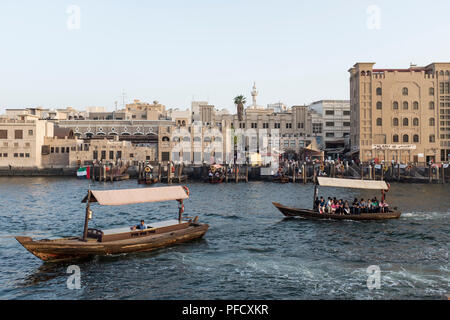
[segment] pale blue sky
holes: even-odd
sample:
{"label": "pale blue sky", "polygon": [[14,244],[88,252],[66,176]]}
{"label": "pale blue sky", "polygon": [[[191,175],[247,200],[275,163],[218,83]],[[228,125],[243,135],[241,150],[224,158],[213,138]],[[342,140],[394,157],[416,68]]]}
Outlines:
{"label": "pale blue sky", "polygon": [[[260,94],[258,103],[263,105],[280,101],[289,105],[309,103],[321,99],[349,99],[348,69],[357,61],[377,61],[377,67],[407,68],[410,62],[422,65],[437,61],[450,61],[450,0],[434,1],[412,0],[406,1],[348,0],[336,1],[192,0],[167,1],[71,0],[36,1],[0,0],[0,109],[40,106],[53,108],[71,106],[81,109],[87,106],[104,106],[112,110],[116,99],[120,103],[122,88],[126,91],[128,101],[137,98],[149,102],[157,100],[169,107],[189,107],[192,99],[207,100],[218,107],[234,110],[233,97],[242,93],[250,100],[251,85],[255,80]],[[81,12],[80,30],[69,30],[66,25],[69,16],[66,12],[68,5],[79,5]],[[367,27],[368,5],[377,5],[381,11],[381,30],[372,30]]]}

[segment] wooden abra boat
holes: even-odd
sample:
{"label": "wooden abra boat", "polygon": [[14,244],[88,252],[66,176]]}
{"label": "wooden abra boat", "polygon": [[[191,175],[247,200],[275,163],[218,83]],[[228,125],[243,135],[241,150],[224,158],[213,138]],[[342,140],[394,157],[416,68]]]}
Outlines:
{"label": "wooden abra boat", "polygon": [[[183,200],[188,198],[190,192],[186,187],[178,186],[169,187],[111,190],[89,190],[87,195],[82,202],[87,202],[84,231],[82,237],[73,237],[51,240],[47,239],[35,240],[29,237],[20,236],[16,237],[17,241],[22,244],[25,248],[37,257],[45,261],[57,261],[88,257],[95,255],[101,255],[148,251],[178,243],[200,238],[207,232],[209,224],[198,223],[198,216],[193,219],[189,217],[183,217],[184,208]],[[103,230],[88,228],[88,223],[92,216],[90,204],[96,202],[101,205],[121,205],[164,201],[177,200],[179,204],[179,215],[178,220],[170,220],[151,223],[143,230],[127,227]]]}
{"label": "wooden abra boat", "polygon": [[328,214],[320,214],[317,210],[301,209],[287,207],[273,201],[274,206],[287,217],[301,217],[309,219],[325,219],[348,220],[376,220],[395,219],[400,218],[401,212],[397,211],[391,211],[384,213],[364,213],[357,215],[352,214],[350,215]]}
{"label": "wooden abra boat", "polygon": [[[310,209],[302,209],[283,206],[282,204],[274,202],[272,203],[281,213],[287,217],[300,217],[308,219],[324,219],[347,220],[377,220],[396,219],[401,216],[401,212],[396,210],[396,208],[393,210],[389,208],[387,212],[381,213],[372,213],[350,214],[342,215],[338,214],[322,213],[316,208],[312,210]],[[385,193],[389,190],[389,188],[385,181],[376,181],[358,180],[333,178],[317,177],[318,184],[322,186],[335,187],[340,187],[364,189],[381,190],[382,192],[382,201],[385,197]],[[318,194],[318,186],[316,183],[314,193],[314,201]]]}

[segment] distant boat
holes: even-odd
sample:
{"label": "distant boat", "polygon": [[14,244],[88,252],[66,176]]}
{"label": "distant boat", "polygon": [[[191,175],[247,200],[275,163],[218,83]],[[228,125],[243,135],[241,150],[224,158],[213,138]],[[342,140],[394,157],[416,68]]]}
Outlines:
{"label": "distant boat", "polygon": [[[273,204],[285,217],[301,217],[307,219],[323,219],[346,220],[379,220],[396,219],[401,216],[401,212],[395,209],[386,208],[387,212],[381,213],[342,214],[320,213],[318,209],[304,209],[288,207],[274,201]],[[318,185],[330,187],[338,187],[363,189],[382,190],[382,200],[384,200],[384,193],[388,191],[389,188],[385,181],[375,181],[361,180],[345,179],[333,178],[317,177],[318,182],[315,186],[313,202],[318,195]]]}
{"label": "distant boat", "polygon": [[[109,190],[89,190],[82,202],[87,202],[84,230],[82,237],[75,236],[52,240],[48,239],[36,240],[23,236],[17,236],[16,240],[37,257],[45,261],[58,261],[75,259],[98,255],[102,255],[148,251],[200,238],[207,232],[210,225],[198,222],[198,216],[194,218],[182,216],[184,209],[183,200],[189,198],[189,191],[186,187],[178,186],[168,186],[170,187]],[[113,206],[152,202],[169,201],[176,199],[179,203],[179,215],[177,220],[171,220],[149,223],[146,229],[140,230],[126,227],[102,230],[98,229],[88,228],[88,223],[92,216],[90,204],[96,202],[101,205]]]}

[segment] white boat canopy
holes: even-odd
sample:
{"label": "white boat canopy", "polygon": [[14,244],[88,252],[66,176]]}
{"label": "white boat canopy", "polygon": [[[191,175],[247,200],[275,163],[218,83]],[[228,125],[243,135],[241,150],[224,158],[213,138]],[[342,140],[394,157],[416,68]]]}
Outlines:
{"label": "white boat canopy", "polygon": [[334,187],[354,188],[361,189],[384,190],[389,189],[385,181],[362,180],[334,178],[318,177],[319,186]]}
{"label": "white boat canopy", "polygon": [[[182,186],[167,186],[169,187],[149,188],[128,189],[108,190],[91,190],[91,197],[89,202],[97,202],[101,205],[108,205],[113,206],[133,204],[139,203],[156,202],[175,200],[183,200],[189,198],[189,197],[185,190]],[[86,196],[82,202],[86,202],[88,196]]]}

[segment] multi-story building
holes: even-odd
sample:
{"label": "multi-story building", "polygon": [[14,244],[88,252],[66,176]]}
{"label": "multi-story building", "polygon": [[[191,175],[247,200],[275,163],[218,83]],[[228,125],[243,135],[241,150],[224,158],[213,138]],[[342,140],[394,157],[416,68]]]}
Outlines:
{"label": "multi-story building", "polygon": [[357,63],[350,70],[351,139],[352,151],[358,154],[361,161],[368,161],[376,158],[387,161],[394,160],[400,162],[448,161],[450,152],[450,63],[433,63],[424,67],[419,67],[412,65],[407,69],[374,69],[374,63]]}
{"label": "multi-story building", "polygon": [[10,167],[8,166],[27,168],[43,168],[42,155],[42,148],[46,137],[53,137],[54,133],[54,124],[48,121],[39,119],[38,117],[29,115],[21,115],[16,119],[4,119],[0,120],[0,167]]}
{"label": "multi-story building", "polygon": [[346,100],[321,100],[308,105],[311,112],[311,122],[314,126],[313,131],[313,135],[321,136],[318,142],[320,142],[323,148],[329,156],[331,153],[340,154],[344,153],[344,148],[349,144],[350,128],[350,101]]}

